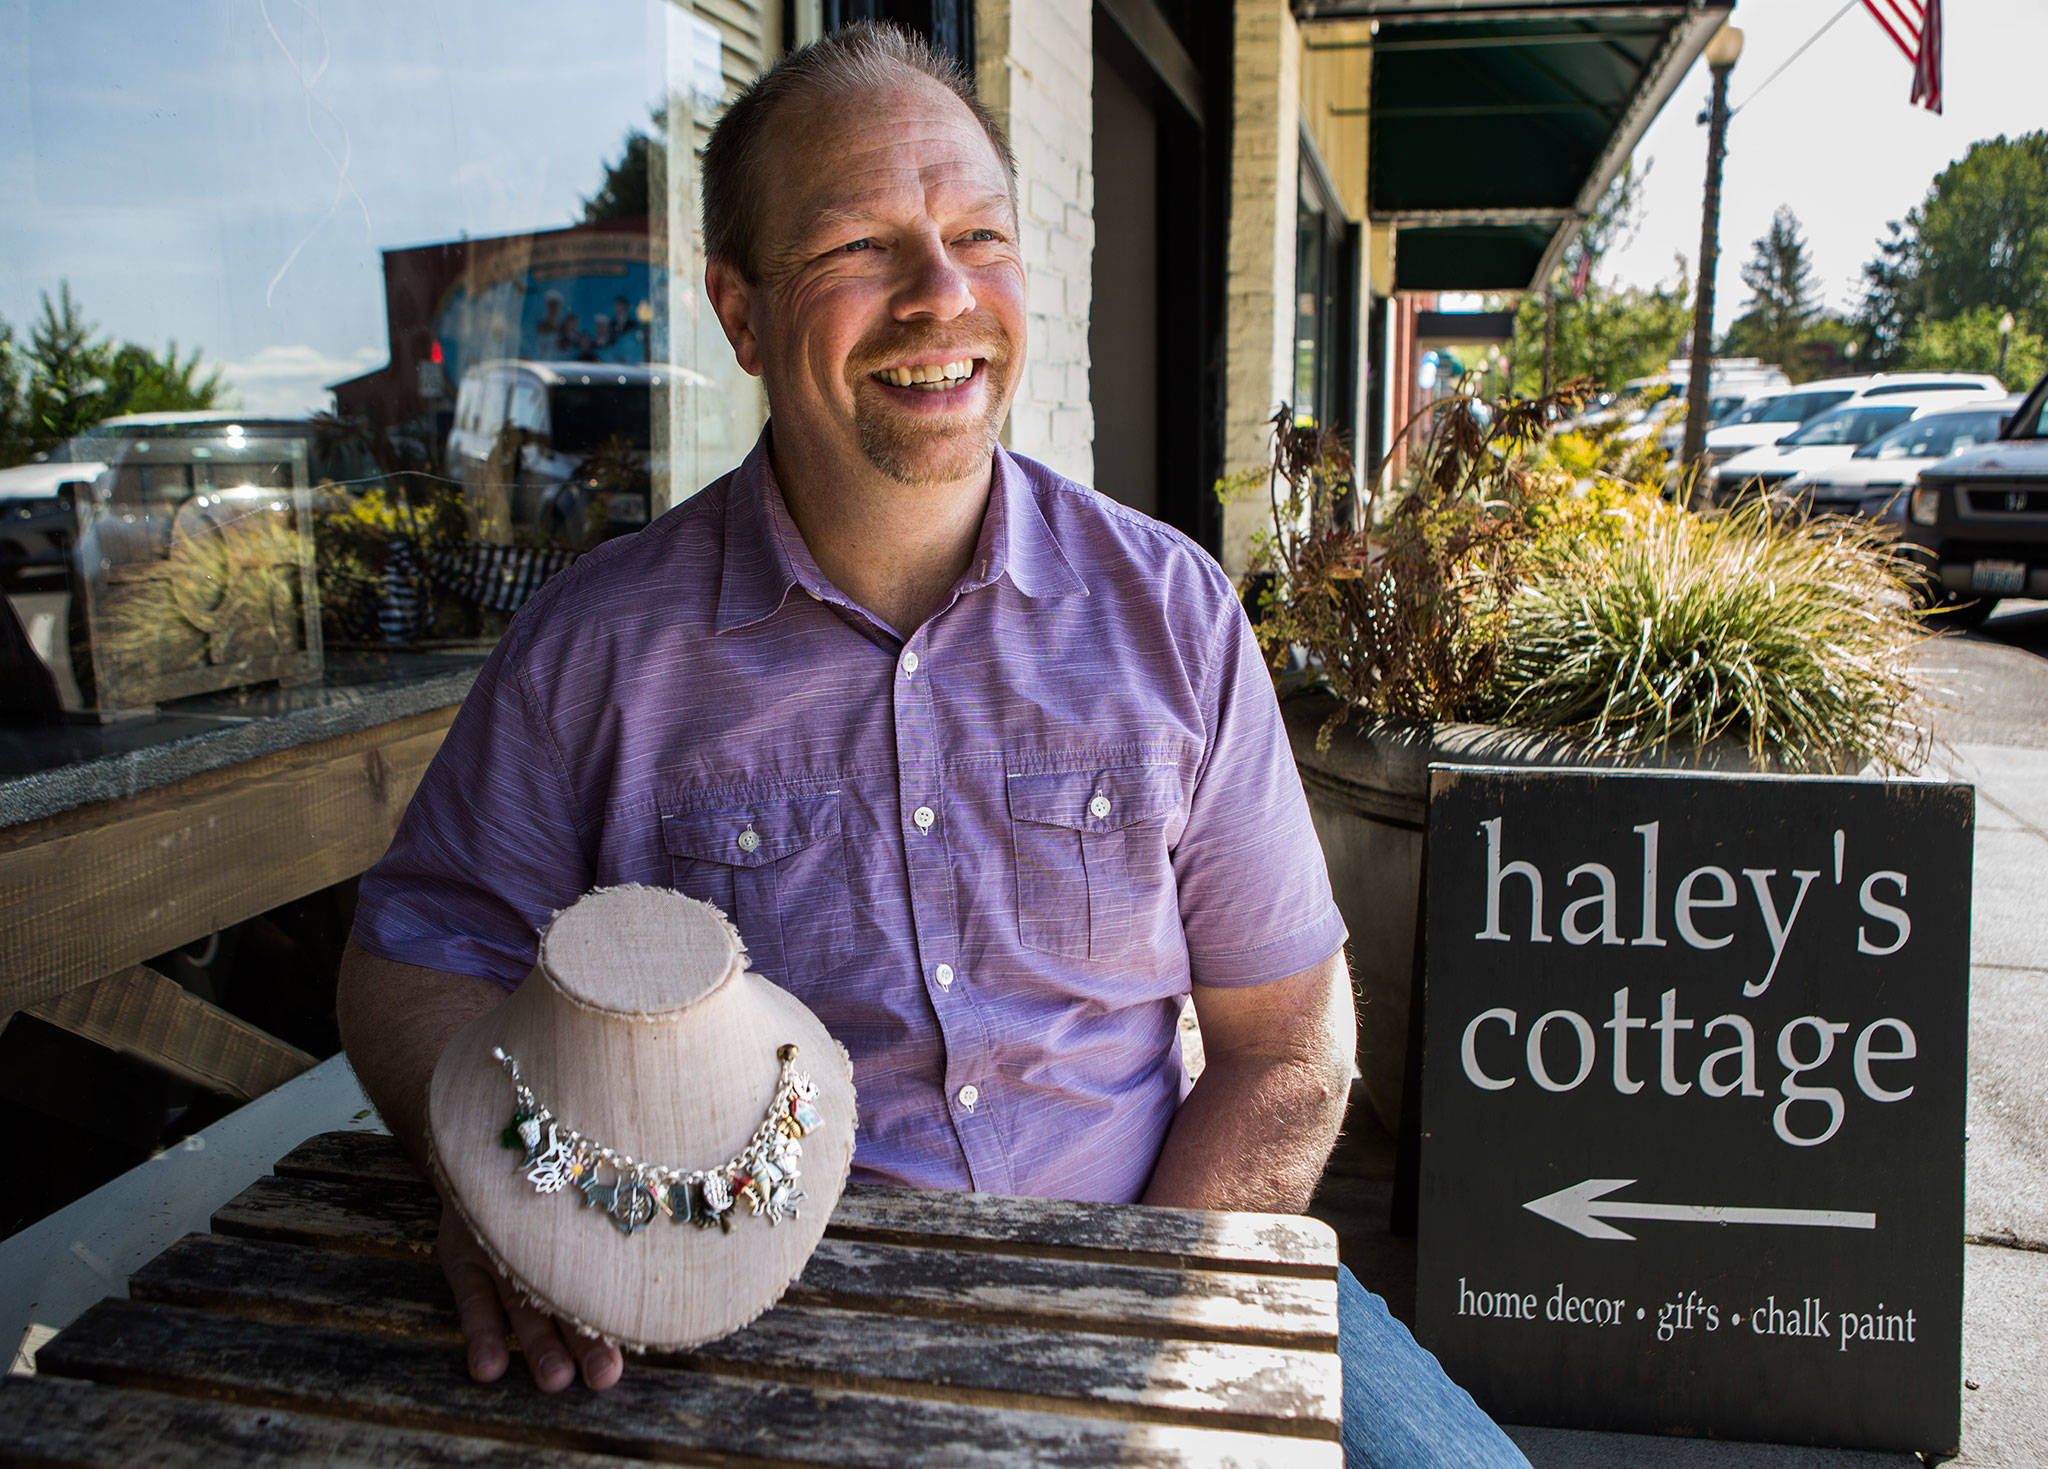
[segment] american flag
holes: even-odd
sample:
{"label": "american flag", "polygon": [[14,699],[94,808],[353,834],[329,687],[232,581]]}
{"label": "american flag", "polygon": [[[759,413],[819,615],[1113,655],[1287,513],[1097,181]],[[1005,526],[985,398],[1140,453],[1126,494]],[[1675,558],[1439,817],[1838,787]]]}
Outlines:
{"label": "american flag", "polygon": [[1942,23],[1941,0],[1861,0],[1866,9],[1913,63],[1914,73],[1910,100],[1938,114],[1942,111],[1941,80]]}

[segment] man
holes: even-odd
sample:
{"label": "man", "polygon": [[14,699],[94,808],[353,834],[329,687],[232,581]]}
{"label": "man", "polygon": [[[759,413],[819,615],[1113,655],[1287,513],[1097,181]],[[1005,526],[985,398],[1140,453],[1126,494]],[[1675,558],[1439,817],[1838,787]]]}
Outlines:
{"label": "man", "polygon": [[[452,1033],[526,975],[546,916],[596,884],[659,882],[714,902],[736,920],[757,970],[805,1000],[852,1053],[861,1100],[855,1176],[926,1186],[1222,1208],[1300,1210],[1340,1125],[1354,1035],[1342,931],[1262,664],[1225,577],[1184,537],[996,448],[1025,354],[1023,272],[1008,146],[958,75],[896,30],[857,26],[785,61],[732,106],[705,152],[706,291],[741,366],[765,379],[772,424],[743,466],[640,534],[609,544],[544,589],[499,644],[363,897],[340,1003],[351,1059],[395,1132],[417,1147],[433,1060]],[[504,1372],[507,1317],[543,1390],[616,1380],[618,1353],[552,1324],[505,1289],[450,1210],[439,1241],[479,1380]],[[1386,1462],[1415,1462],[1416,1445],[1483,1443],[1453,1463],[1513,1450],[1352,1281],[1344,1297],[1378,1372],[1347,1392],[1389,1423],[1426,1398],[1424,1418],[1384,1439]],[[1208,1064],[1190,1091],[1176,1047],[1179,1007],[1192,994]]]}

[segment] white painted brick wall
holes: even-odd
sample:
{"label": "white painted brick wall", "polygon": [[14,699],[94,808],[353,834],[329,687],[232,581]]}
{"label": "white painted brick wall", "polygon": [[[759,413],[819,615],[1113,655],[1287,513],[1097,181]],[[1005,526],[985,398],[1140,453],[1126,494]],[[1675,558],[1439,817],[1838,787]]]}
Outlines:
{"label": "white painted brick wall", "polygon": [[984,100],[1008,127],[1017,159],[1026,288],[1028,348],[1025,368],[1003,442],[1081,483],[1093,483],[1093,423],[1088,380],[1088,331],[1094,239],[1092,155],[1092,37],[1090,0],[979,0],[976,13],[978,85]]}
{"label": "white painted brick wall", "polygon": [[[1285,0],[1235,0],[1233,131],[1226,321],[1225,473],[1262,466],[1269,461],[1269,423],[1277,407],[1291,397],[1295,228],[1298,196],[1300,55],[1299,31]],[[1220,550],[1223,566],[1235,575],[1243,571],[1251,533],[1265,525],[1270,514],[1262,495],[1225,508]]]}

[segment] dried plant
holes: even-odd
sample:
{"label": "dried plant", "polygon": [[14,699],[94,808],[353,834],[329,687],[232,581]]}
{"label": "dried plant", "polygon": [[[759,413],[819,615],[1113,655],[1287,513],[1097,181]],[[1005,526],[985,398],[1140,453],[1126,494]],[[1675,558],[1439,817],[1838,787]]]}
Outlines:
{"label": "dried plant", "polygon": [[[1484,702],[1501,655],[1507,604],[1518,586],[1532,530],[1531,508],[1547,493],[1533,483],[1525,464],[1528,446],[1584,404],[1590,390],[1574,382],[1543,398],[1487,401],[1462,393],[1435,401],[1409,422],[1401,438],[1426,420],[1425,438],[1398,486],[1383,489],[1392,456],[1363,488],[1356,481],[1349,449],[1337,435],[1295,424],[1285,408],[1273,417],[1273,455],[1266,473],[1272,529],[1254,538],[1251,571],[1268,586],[1259,604],[1260,641],[1277,671],[1297,648],[1305,652],[1311,674],[1345,702],[1391,718],[1441,723],[1471,716]],[[1255,474],[1224,482],[1224,493],[1243,493],[1256,483]]]}

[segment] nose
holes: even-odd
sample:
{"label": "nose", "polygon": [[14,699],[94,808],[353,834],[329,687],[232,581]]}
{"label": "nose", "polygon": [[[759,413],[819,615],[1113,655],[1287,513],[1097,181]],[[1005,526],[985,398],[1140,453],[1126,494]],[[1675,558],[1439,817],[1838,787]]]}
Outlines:
{"label": "nose", "polygon": [[917,237],[902,253],[904,276],[896,296],[895,313],[897,320],[932,319],[948,321],[973,311],[976,305],[967,274],[947,249],[945,241],[933,230]]}

